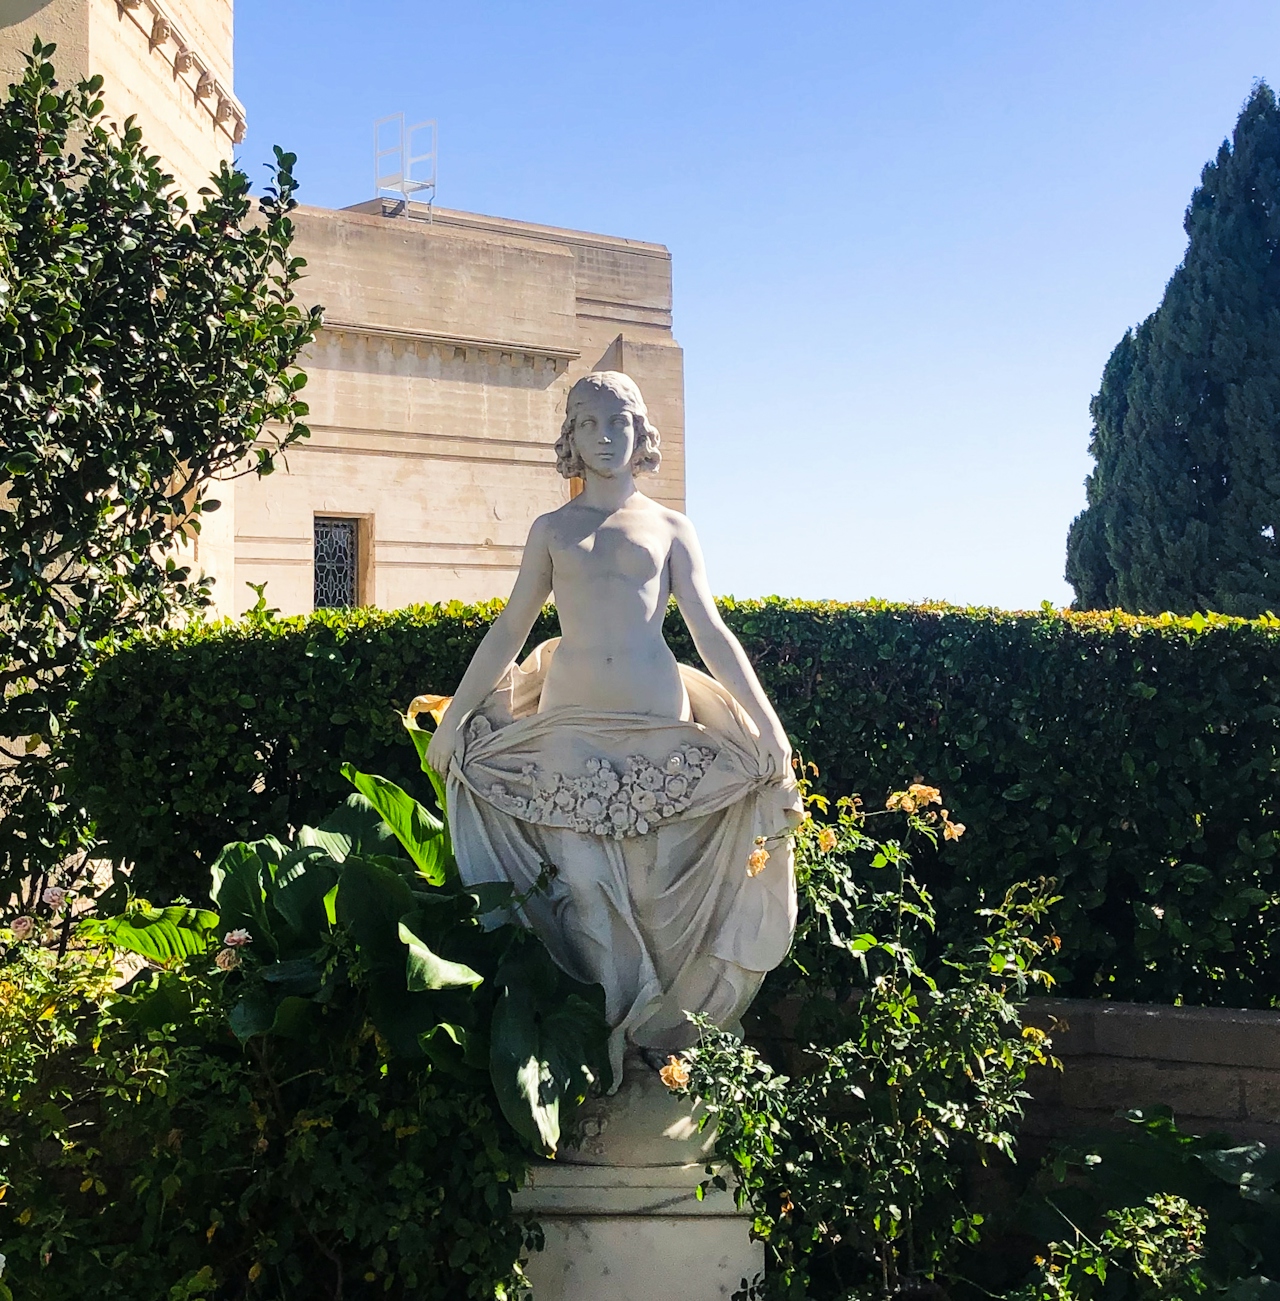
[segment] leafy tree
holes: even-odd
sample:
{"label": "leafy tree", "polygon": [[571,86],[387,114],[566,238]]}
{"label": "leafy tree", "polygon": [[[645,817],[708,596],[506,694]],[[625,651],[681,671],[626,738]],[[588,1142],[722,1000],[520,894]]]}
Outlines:
{"label": "leafy tree", "polygon": [[247,176],[224,164],[197,206],[180,196],[130,118],[121,129],[104,121],[100,76],[60,90],[50,60],[55,48],[36,41],[24,75],[0,106],[0,647],[0,775],[0,900],[23,879],[29,895],[39,891],[45,875],[89,846],[85,819],[60,797],[61,735],[86,674],[105,640],[124,630],[174,623],[209,602],[210,582],[181,560],[216,501],[208,495],[211,480],[239,473],[269,473],[280,450],[307,434],[295,361],[319,325],[320,311],[303,312],[292,302],[303,261],[291,256],[294,156],[276,150],[276,176],[253,212]]}
{"label": "leafy tree", "polygon": [[1232,137],[1205,168],[1186,214],[1187,253],[1167,286],[1161,306],[1115,347],[1091,407],[1094,426],[1090,450],[1098,465],[1086,482],[1088,506],[1071,526],[1065,575],[1075,588],[1077,608],[1121,607],[1132,612],[1212,610],[1249,616],[1280,609],[1280,322],[1280,111],[1270,87],[1259,83],[1244,106]]}

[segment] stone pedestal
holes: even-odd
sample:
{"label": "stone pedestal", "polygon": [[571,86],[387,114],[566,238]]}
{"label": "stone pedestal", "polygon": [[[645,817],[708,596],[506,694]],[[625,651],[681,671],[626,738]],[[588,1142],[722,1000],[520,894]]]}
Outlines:
{"label": "stone pedestal", "polygon": [[714,1137],[697,1131],[697,1116],[688,1102],[670,1095],[651,1067],[629,1059],[622,1087],[614,1097],[592,1101],[580,1115],[575,1147],[564,1148],[558,1160],[539,1164],[516,1200],[516,1210],[540,1222],[546,1246],[526,1263],[534,1301],[704,1301],[726,1301],[763,1270],[763,1248],[749,1239],[750,1213],[737,1210],[732,1194],[711,1189],[702,1201],[696,1197]]}

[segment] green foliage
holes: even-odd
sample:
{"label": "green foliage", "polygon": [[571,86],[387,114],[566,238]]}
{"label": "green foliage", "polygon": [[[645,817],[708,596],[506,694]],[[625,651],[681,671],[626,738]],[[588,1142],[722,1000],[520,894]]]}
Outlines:
{"label": "green foliage", "polygon": [[224,165],[200,204],[189,206],[148,150],[131,118],[119,129],[104,122],[100,76],[62,90],[55,81],[51,46],[36,42],[23,76],[0,104],[0,548],[0,734],[5,773],[0,788],[0,901],[27,880],[26,906],[39,894],[42,877],[87,846],[83,817],[62,793],[63,726],[101,641],[137,627],[163,626],[208,600],[208,587],[182,559],[216,502],[207,495],[211,478],[233,471],[268,473],[278,452],[306,434],[295,360],[315,332],[320,312],[302,313],[291,301],[303,262],[291,255],[294,157],[278,151],[275,179],[255,206],[245,175]]}
{"label": "green foliage", "polygon": [[1092,407],[1094,472],[1086,482],[1088,507],[1073,523],[1068,540],[1066,573],[1081,609],[1121,607],[1134,612],[1213,610],[1250,616],[1280,608],[1280,444],[1276,438],[1280,393],[1280,112],[1270,87],[1259,83],[1243,108],[1232,137],[1205,168],[1186,214],[1187,250],[1156,311],[1121,340],[1109,360]]}
{"label": "green foliage", "polygon": [[1034,1283],[1014,1294],[1010,1301],[1091,1301],[1096,1297],[1119,1298],[1132,1297],[1146,1301],[1164,1298],[1175,1301],[1200,1295],[1207,1289],[1196,1266],[1203,1252],[1204,1214],[1183,1199],[1170,1194],[1154,1194],[1142,1205],[1106,1212],[1106,1226],[1096,1241],[1077,1230],[1072,1241],[1050,1243],[1047,1257],[1038,1259],[1039,1276]]}
{"label": "green foliage", "polygon": [[[353,784],[376,792],[389,822],[359,793],[290,843],[272,836],[226,845],[211,868],[217,913],[181,905],[160,909],[136,900],[121,916],[83,922],[66,956],[0,930],[0,1235],[7,1247],[7,1287],[34,1301],[169,1301],[178,1297],[280,1301],[386,1297],[410,1300],[506,1297],[519,1281],[518,1257],[538,1239],[511,1211],[532,1152],[552,1154],[576,1104],[609,1076],[602,990],[568,980],[529,931],[496,922],[495,909],[520,904],[506,891],[462,887],[442,822],[396,785],[349,770]],[[121,990],[112,991],[113,952],[147,957],[148,966]]]}
{"label": "green foliage", "polygon": [[1096,1237],[1113,1215],[1162,1195],[1197,1207],[1204,1221],[1195,1274],[1201,1285],[1240,1300],[1280,1296],[1280,1265],[1280,1155],[1259,1141],[1235,1146],[1224,1134],[1192,1135],[1179,1130],[1168,1107],[1130,1110],[1125,1129],[1080,1136],[1056,1152],[1026,1199],[1020,1215],[1021,1229],[1042,1241],[1055,1237],[1068,1225],[1077,1244]]}
{"label": "green foliage", "polygon": [[[243,969],[244,989],[229,1014],[229,1027],[242,1042],[264,1033],[304,1039],[321,1032],[336,994],[348,981],[335,978],[352,961],[367,997],[369,1021],[395,1056],[408,1061],[428,1061],[493,1094],[511,1127],[543,1155],[554,1155],[565,1120],[588,1093],[610,1081],[602,990],[567,977],[528,930],[497,917],[519,907],[509,887],[465,888],[447,843],[445,824],[394,783],[343,766],[357,793],[318,828],[304,828],[293,847],[272,837],[225,846],[212,868],[216,926],[253,944],[223,951],[218,960]],[[135,929],[91,921],[118,946],[130,947]],[[145,947],[132,948],[151,958],[154,944],[144,930]],[[381,835],[386,828],[395,835],[394,848]]]}
{"label": "green foliage", "polygon": [[[971,930],[975,909],[1020,881],[1053,876],[1064,899],[1055,914],[1064,947],[1051,965],[1064,994],[1265,1007],[1280,994],[1280,950],[1274,937],[1280,748],[1280,625],[1219,617],[1137,619],[1118,614],[1008,613],[937,606],[847,605],[770,600],[721,603],[798,747],[819,765],[825,790],[882,793],[927,772],[980,832],[949,848],[944,869],[925,845],[913,868],[934,890],[947,937]],[[76,795],[93,812],[108,855],[132,866],[135,890],[151,897],[193,896],[222,844],[322,819],[346,788],[336,755],[408,787],[419,767],[396,714],[420,691],[451,691],[499,605],[321,613],[259,624],[205,626],[141,638],[97,668],[77,711],[73,744]],[[697,660],[678,622],[668,633],[680,659]],[[532,640],[556,635],[550,611]]]}
{"label": "green foliage", "polygon": [[[998,907],[985,910],[981,938],[929,960],[936,914],[927,890],[905,872],[910,860],[899,842],[872,840],[853,801],[841,801],[834,825],[804,824],[796,841],[801,922],[790,958],[769,977],[760,1000],[766,1039],[793,1022],[794,1048],[777,1054],[786,1073],[767,1063],[755,1049],[704,1024],[700,1045],[683,1055],[689,1085],[717,1125],[716,1154],[736,1178],[736,1196],[755,1210],[754,1233],[765,1241],[769,1264],[762,1295],[787,1301],[891,1295],[904,1286],[942,1275],[962,1244],[977,1240],[984,1217],[970,1206],[964,1186],[964,1159],[1012,1158],[1028,1068],[1051,1063],[1043,1033],[1020,1025],[1015,999],[1050,979],[1038,964],[1049,942],[1041,933],[1050,898],[1044,887],[1014,889]],[[913,830],[932,838],[941,824],[920,809],[908,810]]]}

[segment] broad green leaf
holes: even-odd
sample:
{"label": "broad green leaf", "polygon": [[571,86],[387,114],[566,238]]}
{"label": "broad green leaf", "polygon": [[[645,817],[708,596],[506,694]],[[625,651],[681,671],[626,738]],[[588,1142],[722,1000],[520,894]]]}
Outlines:
{"label": "broad green leaf", "polygon": [[279,865],[287,856],[290,850],[276,837],[270,834],[259,839],[246,843],[254,851],[265,868],[265,881],[273,878]]}
{"label": "broad green leaf", "polygon": [[1224,1301],[1280,1301],[1280,1282],[1259,1274],[1234,1281],[1224,1294]]}
{"label": "broad green leaf", "polygon": [[[1196,1153],[1200,1162],[1217,1177],[1230,1184],[1240,1186],[1255,1170],[1267,1168],[1264,1163],[1269,1154],[1267,1146],[1259,1141],[1232,1148]],[[1279,1153],[1269,1155],[1280,1156]]]}
{"label": "broad green leaf", "polygon": [[413,991],[434,990],[462,986],[476,987],[483,982],[484,977],[465,964],[447,960],[432,951],[406,923],[414,922],[415,916],[401,919],[398,929],[399,937],[408,949],[406,976],[408,988]]}
{"label": "broad green leaf", "polygon": [[276,1007],[275,1001],[262,991],[254,991],[243,996],[232,1010],[228,1019],[231,1030],[240,1041],[244,1042],[253,1036],[268,1032],[275,1021]]}
{"label": "broad green leaf", "polygon": [[565,1123],[593,1085],[606,1083],[609,1075],[607,1056],[608,1027],[603,1014],[603,991],[596,987],[584,987],[560,973],[544,949],[528,945],[522,957],[504,966],[497,978],[504,988],[494,1009],[490,1035],[490,1063],[493,1085],[505,1117],[543,1155],[554,1156]]}
{"label": "broad green leaf", "polygon": [[460,1025],[441,1021],[419,1037],[422,1049],[433,1066],[469,1083],[475,1083],[478,1076],[488,1077],[489,1069],[489,1052],[487,1040],[481,1035]]}
{"label": "broad green leaf", "polygon": [[270,1033],[292,1039],[305,1040],[315,1034],[318,1012],[317,1005],[312,998],[293,995],[286,995],[277,1006],[270,1028]]}
{"label": "broad green leaf", "polygon": [[113,918],[92,918],[80,923],[80,932],[87,938],[110,943],[116,947],[162,964],[178,961],[206,952],[219,925],[219,915],[212,911],[174,905],[163,909],[137,908]]}
{"label": "broad green leaf", "polygon": [[509,882],[482,882],[468,888],[468,892],[475,901],[478,915],[482,916],[510,905],[515,893],[514,886]]}
{"label": "broad green leaf", "polygon": [[218,907],[225,930],[242,929],[247,930],[253,940],[274,950],[275,944],[265,907],[266,893],[263,879],[270,880],[270,875],[254,846],[244,842],[235,842],[223,848],[211,868],[212,881],[211,896]]}
{"label": "broad green leaf", "polygon": [[388,867],[352,856],[343,864],[336,902],[336,916],[338,923],[347,929],[356,944],[359,958],[366,967],[396,972],[404,989],[405,951],[399,935],[400,919],[413,910],[414,897],[406,881]]}
{"label": "broad green leaf", "polygon": [[326,851],[318,845],[297,850],[285,857],[277,872],[271,897],[274,907],[292,930],[300,943],[312,946],[318,945],[332,923],[325,905],[325,898],[338,882],[340,869]]}
{"label": "broad green leaf", "polygon": [[342,766],[343,775],[368,799],[394,833],[424,877],[431,885],[442,886],[449,875],[450,861],[448,857],[443,823],[397,785],[379,776],[361,773],[348,764]]}
{"label": "broad green leaf", "polygon": [[148,1030],[160,1030],[165,1024],[183,1024],[193,1008],[193,999],[189,982],[185,982],[175,974],[147,972],[144,976],[130,984],[113,1009],[120,1018]]}
{"label": "broad green leaf", "polygon": [[309,997],[319,991],[322,981],[322,973],[316,962],[309,957],[276,962],[261,968],[258,975],[274,993],[280,996],[294,996]]}
{"label": "broad green leaf", "polygon": [[428,778],[435,794],[438,806],[444,816],[444,830],[448,860],[452,861],[453,853],[448,825],[446,783],[427,762],[427,751],[433,734],[417,726],[415,721],[403,715],[401,720],[409,734],[419,758],[421,768]]}
{"label": "broad green leaf", "polygon": [[394,1055],[411,1060],[425,1057],[422,1039],[440,1020],[440,1000],[450,997],[448,992],[413,992],[406,988],[403,964],[396,971],[380,970],[369,977],[369,1007],[372,1020]]}
{"label": "broad green leaf", "polygon": [[395,835],[369,800],[361,793],[353,793],[318,826],[301,828],[297,836],[299,846],[320,846],[339,864],[352,854],[367,856],[397,854],[398,844]]}

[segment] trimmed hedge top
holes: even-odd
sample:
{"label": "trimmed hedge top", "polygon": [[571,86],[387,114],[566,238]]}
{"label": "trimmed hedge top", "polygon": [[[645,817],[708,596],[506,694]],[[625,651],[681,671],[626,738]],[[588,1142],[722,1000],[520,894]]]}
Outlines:
{"label": "trimmed hedge top", "polygon": [[[860,791],[870,808],[914,776],[936,783],[969,833],[923,869],[939,892],[943,915],[964,918],[977,899],[1041,874],[1060,880],[1063,994],[1265,1007],[1280,999],[1280,937],[1275,937],[1280,733],[1280,619],[1140,618],[1117,613],[1006,612],[935,605],[813,603],[772,599],[720,603],[800,750],[820,767],[819,786],[833,794]],[[136,889],[146,894],[203,896],[209,862],[224,842],[318,819],[344,794],[343,759],[412,787],[422,779],[396,715],[420,691],[450,692],[501,604],[378,611],[324,612],[294,619],[205,625],[136,640],[102,663],[76,712],[72,780],[114,859],[131,865]],[[679,659],[698,662],[679,616],[668,620],[669,639]],[[548,610],[530,642],[556,635],[555,612]]]}

